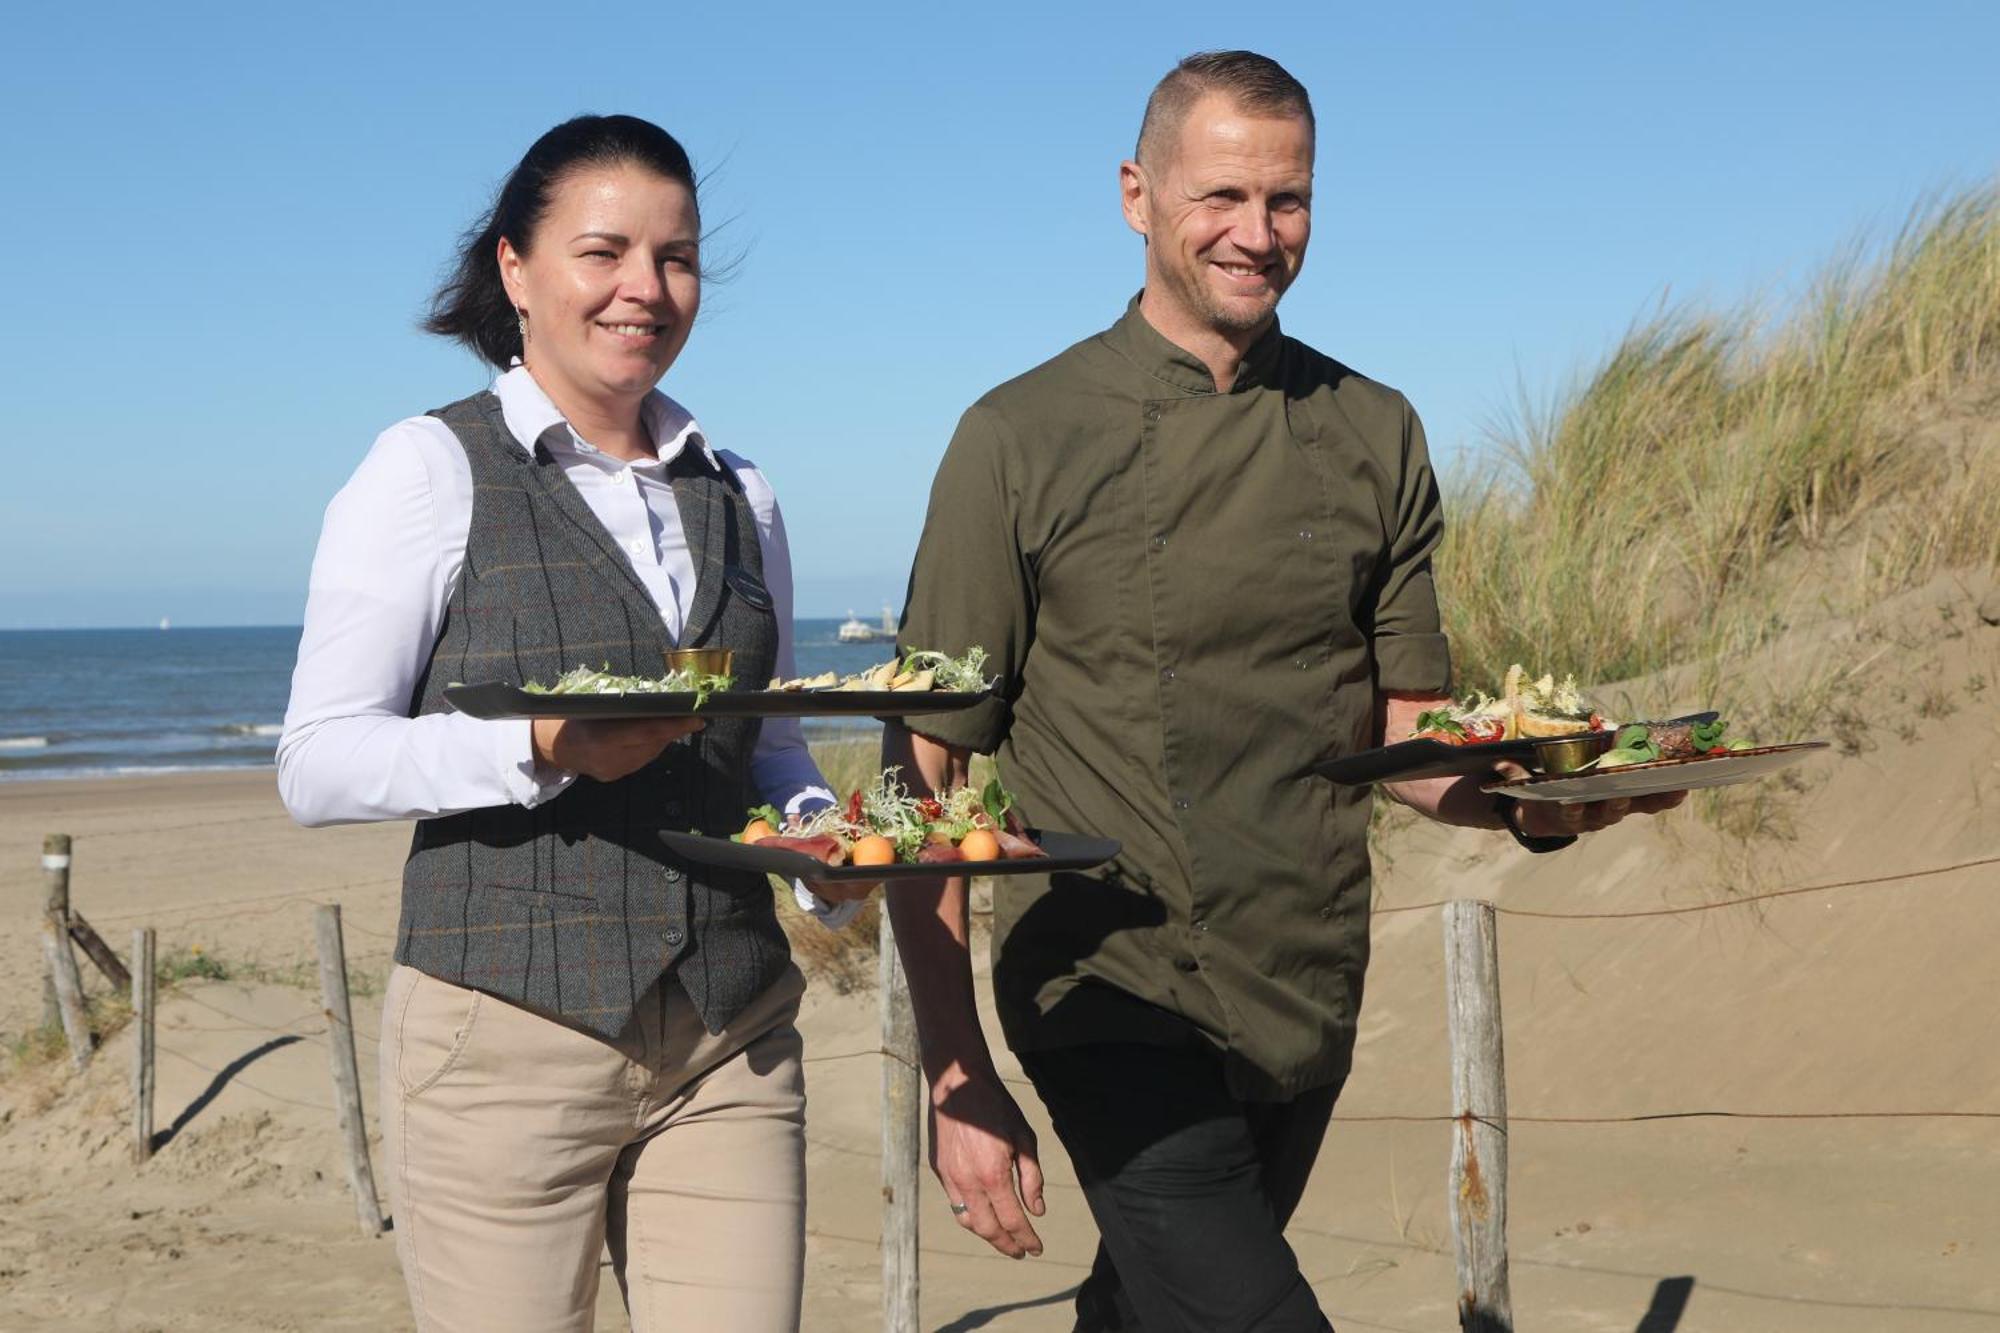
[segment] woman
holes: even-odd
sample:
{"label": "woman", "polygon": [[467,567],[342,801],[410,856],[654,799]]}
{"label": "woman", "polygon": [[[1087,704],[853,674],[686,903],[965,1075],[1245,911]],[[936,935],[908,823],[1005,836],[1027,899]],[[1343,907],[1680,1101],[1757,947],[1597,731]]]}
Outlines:
{"label": "woman", "polygon": [[528,149],[434,302],[428,330],[463,341],[502,372],[488,391],[388,429],[326,512],[278,766],[281,793],[302,823],[416,818],[380,1050],[380,1111],[400,1259],[421,1329],[589,1329],[605,1243],[637,1329],[791,1329],[798,1323],[803,1261],[803,1089],[795,1017],[801,986],[762,879],[678,862],[661,848],[658,827],[728,829],[760,798],[787,809],[828,798],[795,722],[484,722],[448,710],[442,690],[453,682],[548,680],[579,664],[654,676],[668,646],[729,646],[739,679],[791,675],[789,557],[775,499],[761,472],[711,445],[689,413],[654,388],[686,342],[701,299],[700,230],[694,175],[681,145],[655,125],[619,115],[560,124]]}

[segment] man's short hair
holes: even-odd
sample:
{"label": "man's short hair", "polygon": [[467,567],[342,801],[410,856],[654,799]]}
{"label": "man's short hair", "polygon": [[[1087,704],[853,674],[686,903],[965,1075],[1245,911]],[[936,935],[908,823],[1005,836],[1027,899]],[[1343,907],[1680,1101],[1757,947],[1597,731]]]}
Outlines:
{"label": "man's short hair", "polygon": [[1314,117],[1306,88],[1270,57],[1243,50],[1198,52],[1185,58],[1157,84],[1148,100],[1134,156],[1141,164],[1149,165],[1174,148],[1187,113],[1199,99],[1210,93],[1224,93],[1240,111],[1267,116],[1298,116],[1314,129]]}

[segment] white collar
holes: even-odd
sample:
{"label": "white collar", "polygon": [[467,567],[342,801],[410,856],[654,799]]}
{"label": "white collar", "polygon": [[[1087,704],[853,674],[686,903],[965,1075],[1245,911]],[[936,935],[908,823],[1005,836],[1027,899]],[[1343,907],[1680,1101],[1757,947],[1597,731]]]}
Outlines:
{"label": "white collar", "polygon": [[[518,359],[491,386],[501,405],[504,419],[516,441],[531,453],[544,431],[566,419]],[[698,423],[684,407],[655,388],[641,403],[641,419],[656,449],[660,465],[669,463],[691,444],[700,449],[710,467],[720,472],[720,464]],[[569,434],[581,451],[601,452],[587,442],[571,426]]]}

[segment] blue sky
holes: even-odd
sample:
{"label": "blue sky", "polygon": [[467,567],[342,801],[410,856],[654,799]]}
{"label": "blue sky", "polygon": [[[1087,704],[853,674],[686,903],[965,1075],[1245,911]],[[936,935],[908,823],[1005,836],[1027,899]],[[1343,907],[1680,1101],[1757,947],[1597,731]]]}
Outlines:
{"label": "blue sky", "polygon": [[1443,461],[1477,455],[1484,428],[1519,399],[1557,392],[1656,302],[1780,301],[1856,233],[1892,229],[1925,193],[1988,181],[2000,167],[2000,98],[1992,90],[2000,7],[1991,4],[1349,5],[1177,5],[618,6],[96,5],[13,12],[0,110],[6,317],[0,320],[0,394],[11,430],[0,494],[0,627],[297,622],[322,508],[384,425],[480,388],[486,376],[467,355],[413,328],[455,238],[536,134],[577,111],[631,111],[668,126],[709,173],[703,212],[744,260],[734,280],[708,293],[702,322],[666,383],[719,441],[765,466],[786,505],[803,615],[836,615],[899,598],[935,462],[961,410],[983,391],[1112,321],[1139,283],[1141,251],[1117,213],[1115,179],[1152,81],[1189,50],[1246,45],[1282,60],[1312,91],[1321,126],[1313,247],[1282,312],[1287,330],[1411,396]]}

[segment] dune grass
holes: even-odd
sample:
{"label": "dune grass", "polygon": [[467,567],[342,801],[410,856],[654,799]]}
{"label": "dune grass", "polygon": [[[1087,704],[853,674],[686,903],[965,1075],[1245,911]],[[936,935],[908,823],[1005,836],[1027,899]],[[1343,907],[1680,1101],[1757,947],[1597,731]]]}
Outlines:
{"label": "dune grass", "polygon": [[[1828,265],[1805,298],[1775,321],[1749,307],[1721,313],[1666,310],[1636,324],[1602,365],[1547,410],[1526,410],[1496,433],[1498,463],[1447,481],[1449,527],[1436,572],[1461,685],[1491,688],[1512,661],[1572,672],[1585,682],[1625,681],[1678,664],[1693,665],[1708,688],[1724,682],[1720,663],[1750,654],[1811,619],[1850,614],[1951,567],[2000,565],[2000,442],[1990,424],[2000,403],[2000,185],[1987,185],[1917,208],[1897,236],[1871,257],[1862,245]],[[1986,423],[1984,435],[1945,428],[1966,421]]]}

